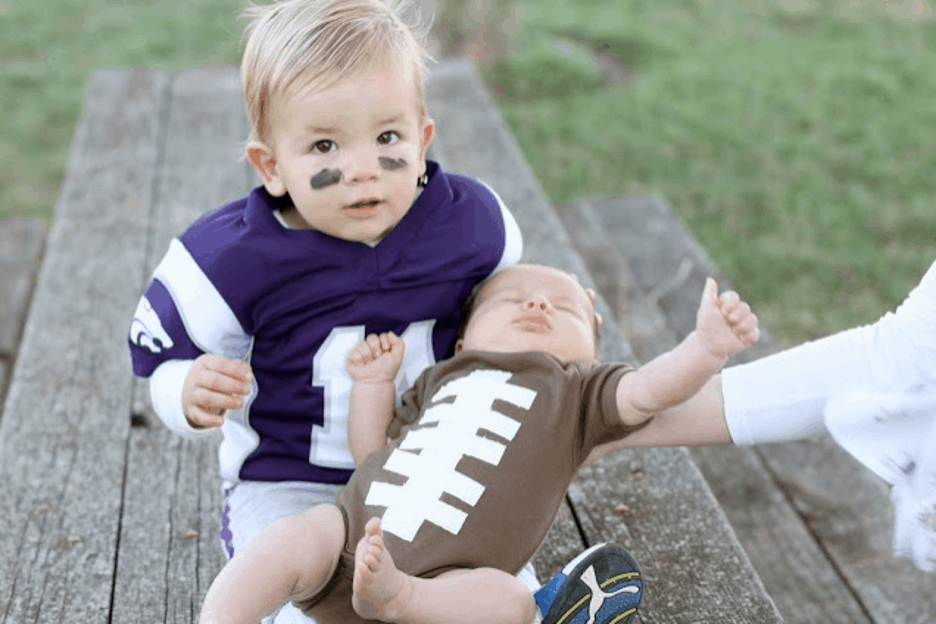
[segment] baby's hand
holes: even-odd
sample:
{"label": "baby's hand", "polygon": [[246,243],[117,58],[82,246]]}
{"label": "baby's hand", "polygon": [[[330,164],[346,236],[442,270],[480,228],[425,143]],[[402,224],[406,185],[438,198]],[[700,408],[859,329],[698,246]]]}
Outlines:
{"label": "baby's hand", "polygon": [[348,371],[354,382],[365,381],[372,381],[381,382],[394,380],[401,365],[405,350],[405,342],[391,331],[379,334],[372,334],[352,348],[348,355]]}
{"label": "baby's hand", "polygon": [[729,291],[718,296],[718,286],[714,279],[709,277],[706,282],[697,316],[697,332],[703,344],[710,353],[720,358],[725,358],[740,352],[756,343],[759,337],[758,321],[756,315],[751,312],[749,305],[741,300],[737,293]]}
{"label": "baby's hand", "polygon": [[190,424],[197,428],[217,427],[223,425],[225,411],[229,409],[237,409],[243,406],[243,398],[249,394],[251,387],[252,372],[249,365],[242,361],[225,357],[217,354],[203,354],[195,360],[187,375],[183,385],[182,398],[183,411]]}

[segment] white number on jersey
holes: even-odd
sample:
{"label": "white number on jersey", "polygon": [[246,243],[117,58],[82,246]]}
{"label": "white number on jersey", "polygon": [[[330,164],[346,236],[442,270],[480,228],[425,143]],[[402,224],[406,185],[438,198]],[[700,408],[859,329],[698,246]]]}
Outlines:
{"label": "white number on jersey", "polygon": [[[354,465],[348,439],[349,402],[352,380],[346,369],[347,356],[352,347],[365,338],[365,326],[360,325],[333,328],[313,358],[312,375],[312,385],[323,388],[324,396],[323,414],[324,420],[321,426],[313,425],[311,432],[309,462],[317,466],[339,469],[354,469]],[[404,359],[395,381],[398,400],[403,391],[413,384],[422,370],[435,363],[432,341],[432,331],[436,320],[432,319],[415,322],[409,325],[401,337],[407,344]]]}

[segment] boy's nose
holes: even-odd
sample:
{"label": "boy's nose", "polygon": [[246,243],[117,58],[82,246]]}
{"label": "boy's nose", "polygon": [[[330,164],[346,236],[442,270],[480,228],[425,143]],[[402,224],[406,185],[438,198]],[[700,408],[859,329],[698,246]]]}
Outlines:
{"label": "boy's nose", "polygon": [[350,182],[362,182],[374,180],[379,177],[380,169],[376,150],[361,149],[349,155],[348,161],[345,167],[346,174]]}
{"label": "boy's nose", "polygon": [[541,295],[533,295],[524,300],[524,305],[525,309],[530,310],[538,309],[547,313],[552,307],[549,299]]}

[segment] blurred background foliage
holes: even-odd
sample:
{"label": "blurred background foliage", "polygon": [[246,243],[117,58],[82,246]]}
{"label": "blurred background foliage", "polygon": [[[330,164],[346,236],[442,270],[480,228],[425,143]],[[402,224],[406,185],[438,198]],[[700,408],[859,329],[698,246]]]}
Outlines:
{"label": "blurred background foliage", "polygon": [[[767,329],[785,346],[873,320],[898,304],[936,256],[936,24],[930,0],[723,0],[439,0],[434,31],[440,52],[468,53],[475,60],[496,104],[552,202],[632,194],[659,194],[673,207],[733,285],[753,304]],[[236,19],[243,0],[142,0],[0,0],[0,216],[51,219],[90,72],[99,67],[180,68],[239,62],[241,24]]]}

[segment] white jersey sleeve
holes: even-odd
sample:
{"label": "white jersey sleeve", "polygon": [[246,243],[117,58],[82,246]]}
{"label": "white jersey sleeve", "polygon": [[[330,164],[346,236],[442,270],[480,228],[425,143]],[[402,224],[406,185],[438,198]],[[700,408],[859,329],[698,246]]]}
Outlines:
{"label": "white jersey sleeve", "polygon": [[204,436],[213,432],[215,428],[197,429],[192,427],[184,415],[181,397],[184,381],[195,360],[169,360],[158,366],[149,379],[150,387],[150,394],[154,409],[159,417],[170,430],[182,436],[191,438]]}
{"label": "white jersey sleeve", "polygon": [[499,262],[491,274],[496,273],[507,266],[518,263],[522,255],[523,247],[522,236],[520,228],[511,212],[497,192],[483,181],[479,180],[485,187],[495,198],[500,209],[504,224],[504,229],[505,241],[503,253]]}

